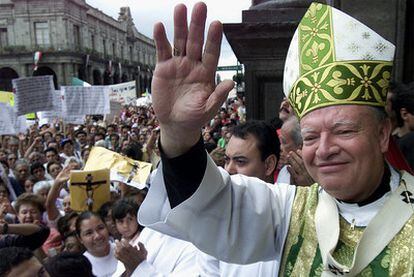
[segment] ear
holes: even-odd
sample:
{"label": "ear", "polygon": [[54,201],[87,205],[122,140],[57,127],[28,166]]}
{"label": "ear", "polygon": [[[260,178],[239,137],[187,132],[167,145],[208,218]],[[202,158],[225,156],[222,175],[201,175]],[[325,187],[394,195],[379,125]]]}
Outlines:
{"label": "ear", "polygon": [[277,159],[275,155],[274,154],[270,154],[265,160],[265,172],[266,176],[271,176],[273,173],[276,167],[277,163]]}
{"label": "ear", "polygon": [[389,118],[387,118],[379,127],[379,142],[382,153],[383,153],[387,152],[389,143],[390,137],[392,130],[392,126],[391,122]]}
{"label": "ear", "polygon": [[407,116],[408,112],[406,108],[401,108],[400,110],[400,114],[401,118],[405,121],[407,118]]}

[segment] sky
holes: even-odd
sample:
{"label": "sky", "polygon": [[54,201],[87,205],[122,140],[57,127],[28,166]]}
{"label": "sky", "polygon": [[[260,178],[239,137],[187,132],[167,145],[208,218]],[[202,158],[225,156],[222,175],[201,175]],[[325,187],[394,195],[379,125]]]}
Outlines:
{"label": "sky", "polygon": [[[156,22],[162,22],[166,28],[168,37],[172,42],[173,34],[173,11],[176,4],[182,3],[187,6],[188,18],[190,18],[192,6],[200,0],[109,0],[85,0],[88,4],[117,19],[121,7],[129,6],[136,27],[138,31],[151,38],[153,38],[152,32],[153,26]],[[219,20],[223,23],[241,23],[242,10],[248,10],[251,4],[251,0],[203,0],[207,5],[208,11],[206,29],[210,22],[214,20]],[[229,44],[223,34],[223,39],[220,58],[219,62],[219,66],[230,65],[236,65],[237,60]],[[227,71],[223,71],[219,73],[222,79],[230,79],[236,72]]]}

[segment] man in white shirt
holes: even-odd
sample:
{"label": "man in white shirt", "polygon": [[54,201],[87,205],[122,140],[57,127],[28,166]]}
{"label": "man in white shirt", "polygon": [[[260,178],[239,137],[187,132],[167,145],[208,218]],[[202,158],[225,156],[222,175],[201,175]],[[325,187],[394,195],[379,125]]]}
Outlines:
{"label": "man in white shirt", "polygon": [[[225,163],[224,168],[230,175],[239,174],[258,178],[273,184],[273,176],[280,154],[280,146],[275,129],[263,121],[251,120],[236,126],[231,131],[232,135],[226,147],[225,154]],[[224,262],[217,259],[200,251],[196,261],[200,265],[201,276],[222,276],[229,277],[233,276],[237,277],[250,276],[277,276],[279,266],[278,261],[271,261],[254,263],[246,265],[233,264]]]}

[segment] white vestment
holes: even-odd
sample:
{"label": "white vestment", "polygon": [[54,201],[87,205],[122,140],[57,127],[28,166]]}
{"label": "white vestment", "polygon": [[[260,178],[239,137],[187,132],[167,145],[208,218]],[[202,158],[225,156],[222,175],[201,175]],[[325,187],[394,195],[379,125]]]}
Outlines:
{"label": "white vestment", "polygon": [[[159,231],[191,242],[202,251],[223,261],[241,264],[252,263],[260,261],[281,260],[285,238],[288,230],[291,210],[295,194],[295,187],[285,184],[274,185],[265,183],[257,178],[240,175],[230,175],[222,169],[217,168],[211,158],[207,157],[207,164],[203,180],[194,194],[188,199],[173,209],[171,209],[166,191],[162,170],[158,170],[148,194],[139,211],[139,223]],[[355,204],[346,204],[337,202],[340,215],[349,223],[355,222],[356,226],[366,226],[380,209],[392,192],[388,192],[379,199],[372,203],[361,207]],[[395,190],[399,184],[399,174],[391,168],[391,191]]]}

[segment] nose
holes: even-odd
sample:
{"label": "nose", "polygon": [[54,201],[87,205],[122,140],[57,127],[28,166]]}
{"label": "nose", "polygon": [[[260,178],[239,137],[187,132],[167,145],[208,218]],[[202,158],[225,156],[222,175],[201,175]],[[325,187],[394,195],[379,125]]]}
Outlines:
{"label": "nose", "polygon": [[98,240],[102,237],[100,233],[97,231],[95,231],[94,234],[94,240]]}
{"label": "nose", "polygon": [[236,166],[234,162],[230,160],[228,163],[226,163],[224,167],[227,172],[231,175],[233,175],[237,173],[237,170]]}
{"label": "nose", "polygon": [[339,153],[340,149],[338,145],[334,141],[333,137],[326,133],[322,133],[320,136],[316,151],[316,157],[320,160],[324,161],[329,160],[337,154]]}

